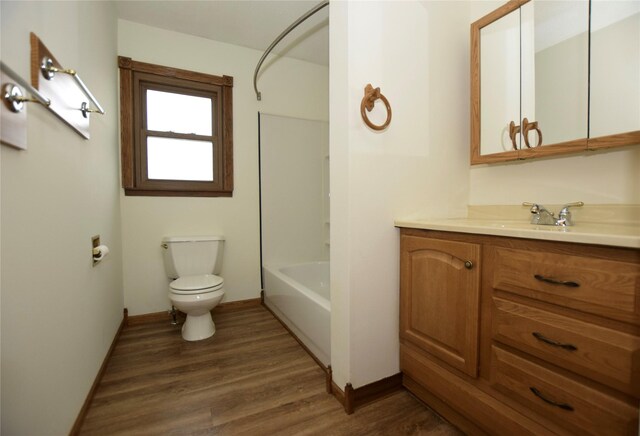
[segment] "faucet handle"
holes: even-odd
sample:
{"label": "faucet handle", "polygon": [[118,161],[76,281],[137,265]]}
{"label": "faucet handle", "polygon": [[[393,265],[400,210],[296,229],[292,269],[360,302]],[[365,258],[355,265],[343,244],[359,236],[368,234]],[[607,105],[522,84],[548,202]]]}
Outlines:
{"label": "faucet handle", "polygon": [[563,206],[559,213],[558,217],[558,221],[557,225],[568,226],[573,225],[571,213],[569,209],[571,207],[581,207],[585,204],[581,201],[577,201],[579,202],[568,203]]}
{"label": "faucet handle", "polygon": [[580,207],[584,206],[584,202],[580,201],[577,202],[569,203],[568,203],[563,206],[559,213],[559,216],[562,217],[567,215],[571,216],[570,215],[569,207]]}
{"label": "faucet handle", "polygon": [[568,203],[564,205],[561,211],[562,214],[562,211],[568,211],[568,208],[571,207],[580,207],[584,206],[584,202],[581,201],[577,201],[579,202]]}

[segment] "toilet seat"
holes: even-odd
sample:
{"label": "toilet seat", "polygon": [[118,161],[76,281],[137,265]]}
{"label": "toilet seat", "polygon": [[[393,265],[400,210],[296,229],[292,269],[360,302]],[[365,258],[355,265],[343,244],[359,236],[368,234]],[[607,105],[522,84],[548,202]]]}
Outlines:
{"label": "toilet seat", "polygon": [[175,294],[200,294],[212,292],[222,289],[224,282],[223,278],[212,274],[206,274],[202,275],[198,275],[181,277],[170,283],[170,291]]}

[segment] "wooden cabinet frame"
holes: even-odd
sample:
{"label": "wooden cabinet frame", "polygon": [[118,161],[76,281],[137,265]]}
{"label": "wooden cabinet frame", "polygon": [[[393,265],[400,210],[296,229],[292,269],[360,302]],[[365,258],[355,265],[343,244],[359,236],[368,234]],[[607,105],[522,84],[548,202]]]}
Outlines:
{"label": "wooden cabinet frame", "polygon": [[481,130],[480,108],[481,102],[480,88],[481,84],[480,57],[480,32],[482,28],[511,13],[531,0],[510,0],[504,5],[471,24],[470,79],[471,92],[470,107],[470,165],[482,164],[556,156],[635,145],[640,145],[640,130],[592,138],[584,138],[553,144],[549,144],[539,147],[529,148],[482,155],[480,142]]}

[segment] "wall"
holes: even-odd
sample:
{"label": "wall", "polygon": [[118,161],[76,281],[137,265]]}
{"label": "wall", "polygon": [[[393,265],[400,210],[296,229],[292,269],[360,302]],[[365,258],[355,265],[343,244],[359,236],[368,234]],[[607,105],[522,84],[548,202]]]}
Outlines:
{"label": "wall", "polygon": [[226,74],[234,77],[234,192],[232,198],[186,198],[152,197],[121,197],[125,304],[131,315],[158,312],[171,308],[167,295],[168,283],[162,262],[160,239],[166,235],[221,234],[227,238],[221,275],[225,278],[226,302],[260,297],[258,159],[258,112],[317,120],[328,120],[328,68],[287,58],[268,58],[257,81],[263,101],[257,102],[253,88],[253,72],[262,52],[125,21],[118,20],[118,54],[137,60],[218,75]]}
{"label": "wall", "polygon": [[[104,2],[21,2],[1,1],[1,22],[2,60],[25,78],[29,79],[30,61],[29,31],[36,33],[64,66],[75,68],[106,110],[106,116],[91,115],[91,140],[85,140],[45,109],[33,103],[28,106],[28,151],[20,151],[1,145],[1,270],[2,435],[67,434],[73,424],[122,320],[123,302],[119,219],[116,48],[116,22],[113,4]],[[110,248],[111,254],[95,268],[91,265],[91,237],[97,233]]]}
{"label": "wall", "polygon": [[262,206],[262,236],[263,264],[289,264],[311,261],[328,260],[328,247],[325,243],[328,214],[324,209],[327,205],[323,183],[324,172],[328,163],[328,123],[324,122],[261,114],[260,121],[261,172]]}
{"label": "wall", "polygon": [[[463,215],[467,204],[469,139],[468,123],[469,105],[469,31],[468,2],[427,1],[422,2],[333,2],[330,13],[330,75],[331,233],[332,365],[334,380],[341,388],[350,381],[355,389],[398,372],[399,232],[393,227],[394,219],[414,215],[438,217]],[[380,88],[391,104],[394,116],[388,129],[378,133],[365,126],[360,116],[360,104],[366,83]],[[383,109],[372,116],[379,124],[384,117]]]}

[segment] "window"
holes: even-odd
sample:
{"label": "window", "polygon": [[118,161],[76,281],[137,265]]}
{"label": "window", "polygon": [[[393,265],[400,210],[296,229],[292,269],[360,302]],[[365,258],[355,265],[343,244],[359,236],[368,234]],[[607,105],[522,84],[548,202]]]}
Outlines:
{"label": "window", "polygon": [[127,195],[168,196],[231,196],[233,189],[232,95],[233,78],[229,76],[216,76],[134,61],[125,57],[119,57],[120,76],[122,167],[123,186]]}

